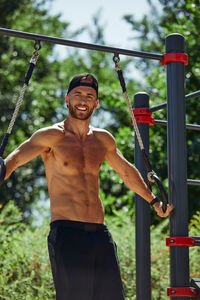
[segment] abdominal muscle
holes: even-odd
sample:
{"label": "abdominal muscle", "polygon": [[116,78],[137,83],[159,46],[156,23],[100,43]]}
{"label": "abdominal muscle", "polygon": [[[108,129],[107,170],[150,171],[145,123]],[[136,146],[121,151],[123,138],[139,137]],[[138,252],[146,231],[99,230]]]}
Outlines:
{"label": "abdominal muscle", "polygon": [[86,222],[95,223],[104,223],[104,209],[101,201],[99,197],[99,191],[98,176],[92,174],[88,174],[80,173],[75,175],[59,174],[57,172],[57,175],[53,175],[50,181],[47,175],[48,187],[50,196],[51,216],[51,222],[57,220],[70,220]]}
{"label": "abdominal muscle", "polygon": [[70,220],[95,223],[104,223],[104,209],[101,201],[99,197],[99,169],[105,157],[106,149],[105,145],[100,133],[95,131],[88,134],[82,143],[75,135],[70,132],[66,131],[64,135],[60,134],[58,139],[54,144],[52,148],[42,154],[42,158],[44,162],[49,193],[50,194],[51,216],[51,221],[60,220]]}

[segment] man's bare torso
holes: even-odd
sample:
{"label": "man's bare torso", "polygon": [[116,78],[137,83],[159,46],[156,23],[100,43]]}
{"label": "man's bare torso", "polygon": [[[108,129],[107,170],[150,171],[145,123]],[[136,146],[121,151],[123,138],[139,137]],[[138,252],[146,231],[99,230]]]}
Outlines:
{"label": "man's bare torso", "polygon": [[104,223],[104,211],[103,206],[99,197],[99,169],[104,159],[106,152],[106,135],[105,131],[91,128],[83,141],[80,140],[74,133],[64,129],[64,122],[53,126],[56,137],[54,145],[43,153],[42,156],[45,166],[47,180],[50,197],[51,207],[51,221],[62,219],[99,223]]}

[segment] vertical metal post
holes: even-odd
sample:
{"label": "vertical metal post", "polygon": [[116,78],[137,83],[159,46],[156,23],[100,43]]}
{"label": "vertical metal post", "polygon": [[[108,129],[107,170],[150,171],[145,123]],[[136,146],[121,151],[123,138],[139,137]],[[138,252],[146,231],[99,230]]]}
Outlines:
{"label": "vertical metal post", "polygon": [[[168,125],[167,129],[168,135],[168,166],[169,188],[169,202],[174,204],[175,208],[174,212],[170,215],[170,236],[188,236],[188,208],[187,185],[187,170],[186,147],[185,112],[184,74],[184,63],[180,62],[172,62],[167,64],[167,103]],[[171,287],[184,287],[189,286],[189,252],[188,247],[170,247],[170,255]],[[166,53],[184,53],[184,37],[179,34],[172,34],[166,37]],[[185,300],[189,299],[186,297],[172,297],[171,299]]]}
{"label": "vertical metal post", "polygon": [[[138,300],[151,300],[151,276],[150,253],[150,207],[148,203],[142,198],[136,194],[136,294]],[[147,181],[147,173],[137,139],[135,136],[135,165],[140,172],[143,178]],[[149,107],[149,98],[148,94],[143,92],[135,94],[134,99],[134,108]],[[145,149],[148,155],[149,149],[149,124],[137,124],[144,144]]]}

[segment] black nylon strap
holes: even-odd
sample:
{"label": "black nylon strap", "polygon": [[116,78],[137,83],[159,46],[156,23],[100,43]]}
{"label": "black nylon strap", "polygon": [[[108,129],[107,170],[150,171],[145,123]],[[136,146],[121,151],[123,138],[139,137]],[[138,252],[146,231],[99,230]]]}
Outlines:
{"label": "black nylon strap", "polygon": [[160,200],[156,197],[149,203],[152,207],[155,203],[160,202]]}
{"label": "black nylon strap", "polygon": [[3,156],[4,151],[6,146],[8,142],[9,136],[10,136],[9,133],[6,133],[4,136],[3,140],[0,146],[0,156]]}
{"label": "black nylon strap", "polygon": [[0,164],[1,168],[0,175],[0,186],[3,182],[6,174],[6,165],[4,160],[0,157]]}
{"label": "black nylon strap", "polygon": [[117,70],[118,77],[122,88],[123,93],[126,92],[126,86],[122,71],[123,70]]}
{"label": "black nylon strap", "polygon": [[152,172],[152,167],[150,163],[149,158],[145,151],[145,149],[143,149],[141,150],[143,159],[147,170],[148,172]]}
{"label": "black nylon strap", "polygon": [[35,66],[35,64],[34,63],[30,63],[30,65],[25,78],[24,83],[28,85],[30,79]]}
{"label": "black nylon strap", "polygon": [[[0,164],[1,168],[0,173],[0,186],[3,182],[6,174],[6,166],[5,162],[2,157],[1,157],[0,158]],[[7,132],[4,136],[2,143],[0,147],[0,156],[1,156],[3,155],[5,148],[8,142],[9,135]]]}

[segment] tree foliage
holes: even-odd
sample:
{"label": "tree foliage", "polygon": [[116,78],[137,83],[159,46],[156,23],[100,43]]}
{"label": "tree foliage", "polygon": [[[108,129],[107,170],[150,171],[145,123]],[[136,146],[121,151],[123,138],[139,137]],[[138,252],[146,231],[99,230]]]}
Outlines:
{"label": "tree foliage", "polygon": [[[134,137],[127,106],[121,92],[121,88],[115,73],[111,54],[106,54],[102,52],[86,51],[82,54],[77,50],[66,50],[66,58],[61,59],[58,55],[53,44],[43,43],[38,61],[25,96],[24,101],[5,152],[5,156],[31,135],[35,131],[40,128],[63,120],[67,116],[67,112],[64,102],[64,97],[69,80],[74,74],[82,72],[91,72],[98,78],[100,87],[100,104],[92,120],[94,126],[107,128],[115,137],[119,148],[129,161],[134,162],[133,150],[134,146]],[[0,281],[0,298],[18,299],[20,297],[26,299],[53,299],[55,293],[51,276],[45,239],[48,232],[48,222],[44,217],[44,222],[40,228],[34,229],[24,223],[24,218],[28,216],[30,222],[30,215],[39,199],[46,200],[48,195],[43,164],[39,157],[26,165],[17,169],[7,181],[0,188],[0,200],[4,205],[0,215],[1,272]],[[200,19],[199,1],[191,0],[180,1],[174,0],[158,0],[161,8],[158,12],[154,1],[149,0],[153,12],[150,17],[144,16],[141,20],[137,20],[131,15],[125,17],[134,33],[138,33],[138,50],[164,53],[164,37],[169,34],[175,32],[183,34],[186,40],[186,51],[189,55],[189,64],[186,68],[186,94],[198,90],[198,81],[200,73],[198,50],[198,31]],[[134,252],[134,229],[131,219],[128,215],[133,214],[134,210],[133,192],[127,189],[117,174],[104,162],[101,169],[100,176],[101,189],[100,194],[105,206],[106,216],[106,221],[118,245],[118,251],[127,300],[133,300],[135,271]],[[32,53],[34,42],[0,35],[0,127],[0,139],[6,131],[16,103]],[[10,1],[0,0],[0,26],[30,32],[69,38],[78,36],[81,31],[89,28],[82,28],[76,32],[70,32],[68,23],[59,21],[59,16],[49,16],[44,4],[48,1],[39,1],[17,0]],[[166,101],[166,95],[165,68],[156,62],[141,59],[133,60],[135,64],[146,77],[146,83],[138,83],[136,78],[130,79],[128,68],[133,62],[129,58],[121,62],[127,82],[127,89],[131,99],[132,95],[142,89],[150,94],[152,106]],[[166,273],[170,262],[165,258],[169,255],[164,244],[159,247],[163,232],[167,226],[167,220],[152,229],[152,276],[153,298],[158,299],[165,299],[165,288],[168,284],[168,277]],[[155,126],[150,131],[151,144],[150,149],[150,159],[154,169],[167,185],[166,128]],[[188,178],[199,179],[199,167],[200,140],[198,132],[191,132],[187,131],[188,155]],[[187,110],[186,118],[188,123],[198,123],[200,106],[196,98],[186,104]],[[89,29],[92,42],[104,44],[103,27],[95,15],[93,28]],[[189,189],[190,217],[200,206],[198,195],[198,187],[193,187]],[[198,263],[199,251],[196,246],[190,253],[191,270],[193,277],[199,277],[199,267]],[[199,225],[199,213],[195,214],[190,223],[190,235],[198,235]],[[155,114],[155,119],[166,119],[166,111],[160,111]],[[23,213],[19,213],[19,209],[11,201],[12,198]]]}
{"label": "tree foliage", "polygon": [[[81,56],[78,50],[69,50],[66,54],[66,58],[60,59],[53,44],[42,42],[39,58],[14,127],[7,147],[4,156],[6,156],[20,144],[27,139],[38,129],[60,121],[66,118],[67,112],[64,101],[64,97],[70,78],[77,73],[86,72],[92,73],[98,78],[100,87],[100,107],[96,112],[92,121],[95,126],[105,127],[115,135],[119,136],[119,147],[122,146],[126,155],[131,158],[129,147],[132,138],[130,120],[125,102],[122,96],[121,89],[115,73],[111,55],[103,52],[86,51]],[[20,39],[11,37],[1,36],[0,43],[0,61],[1,65],[0,76],[0,93],[1,127],[0,138],[5,133],[13,113],[18,96],[23,84],[24,77],[28,68],[30,58],[33,51],[34,41]],[[1,26],[23,31],[68,38],[77,35],[82,29],[75,33],[68,31],[69,24],[60,21],[58,16],[49,16],[43,5],[46,1],[24,1],[11,2],[7,16],[2,17]],[[32,206],[39,198],[47,199],[48,195],[42,159],[38,158],[17,169],[1,187],[1,202],[4,204],[13,198],[20,208],[30,217]],[[126,194],[127,190],[107,164],[103,164],[101,175],[101,193],[106,205],[106,213],[112,211],[112,207],[120,208],[130,202],[133,207],[133,199],[128,198]],[[104,44],[103,29],[96,14],[93,21],[94,25],[89,31],[93,42]],[[4,7],[8,8],[6,2],[1,0],[1,14],[4,15]],[[122,61],[122,67],[126,68],[129,61]],[[111,197],[118,197],[117,201],[111,201]],[[133,91],[136,84],[132,82],[131,90]],[[113,196],[109,195],[112,189]],[[34,14],[34,19],[29,17]]]}
{"label": "tree foliage", "polygon": [[[192,93],[199,89],[199,79],[200,73],[199,62],[200,60],[198,50],[200,42],[199,37],[200,13],[200,5],[198,0],[187,0],[183,1],[173,0],[168,1],[164,0],[158,0],[157,2],[153,0],[148,0],[152,11],[147,15],[143,16],[142,19],[136,20],[134,16],[127,14],[124,18],[130,25],[133,32],[137,32],[138,45],[140,50],[161,53],[165,53],[165,37],[170,34],[175,33],[182,34],[185,38],[185,51],[189,57],[189,65],[185,68],[186,94]],[[149,60],[144,60],[136,66],[146,74],[146,91],[150,92],[151,106],[166,102],[166,82],[165,67]],[[167,156],[166,152],[167,146],[166,128],[161,128],[155,125],[150,133],[151,137],[151,159],[158,173],[163,179],[167,178]],[[198,162],[200,158],[200,139],[198,131],[191,131],[187,130],[187,151],[188,173],[188,178],[195,179],[200,179],[200,171]],[[186,123],[199,124],[199,119],[198,117],[200,109],[199,97],[186,102]],[[190,216],[198,209],[200,209],[199,192],[199,187],[188,187],[189,201],[189,206]],[[166,119],[166,111],[164,110],[155,113],[155,119]]]}
{"label": "tree foliage", "polygon": [[[1,270],[0,277],[0,299],[8,299],[13,300],[17,299],[32,300],[38,300],[55,299],[55,293],[48,255],[47,244],[46,238],[49,231],[49,222],[44,216],[41,226],[33,228],[22,221],[22,215],[17,206],[11,201],[5,205],[0,216],[0,257],[1,255],[0,266]],[[135,227],[131,219],[122,209],[121,211],[115,211],[112,217],[106,217],[106,222],[117,244],[117,248],[122,278],[125,294],[127,300],[132,300],[136,299],[136,285],[135,281],[136,277],[135,262]],[[166,219],[163,224],[152,228],[151,240],[152,246],[151,250],[152,268],[152,299],[160,300],[167,299],[166,292],[166,287],[169,286],[169,251],[165,244],[165,239],[166,233],[163,234],[163,228],[167,226],[168,220]],[[200,255],[200,251],[199,247],[193,247],[190,250],[190,268],[192,277],[197,278],[200,276],[199,263]],[[198,212],[192,219],[190,225],[190,234],[196,237],[199,233],[200,219],[200,215]],[[43,215],[42,210],[39,214]]]}
{"label": "tree foliage", "polygon": [[[107,128],[115,137],[119,148],[130,162],[134,162],[134,142],[133,131],[127,107],[115,72],[111,54],[107,54],[103,52],[89,51],[82,53],[74,49],[67,49],[65,58],[60,58],[53,44],[43,42],[38,61],[25,96],[24,101],[5,152],[5,156],[9,153],[38,129],[63,120],[67,114],[64,98],[69,80],[74,74],[82,72],[91,72],[98,78],[100,87],[100,106],[96,111],[92,120],[94,126]],[[129,23],[134,34],[138,32],[138,50],[164,53],[164,38],[168,33],[178,32],[184,34],[186,39],[186,51],[189,55],[190,64],[186,69],[186,94],[198,89],[199,66],[198,47],[193,46],[198,44],[199,9],[194,9],[200,5],[195,0],[189,1],[163,1],[159,1],[162,10],[157,11],[154,1],[149,1],[153,12],[150,17],[145,16],[139,21],[132,15],[125,16],[125,20]],[[67,38],[76,37],[84,30],[88,30],[92,42],[99,44],[104,44],[104,30],[100,21],[100,12],[95,15],[93,21],[93,26],[89,28],[85,27],[75,32],[70,31],[69,23],[60,21],[59,15],[49,16],[44,4],[49,1],[32,1],[24,0],[8,2],[0,0],[0,26],[30,32]],[[33,51],[33,41],[1,36],[0,41],[0,107],[1,113],[0,122],[1,126],[0,139],[6,131],[10,120],[28,67],[28,63]],[[40,199],[48,199],[48,194],[43,165],[41,159],[37,158],[16,170],[0,189],[1,202],[6,203],[12,198],[29,217],[35,202]],[[143,90],[150,94],[151,105],[159,104],[165,101],[166,97],[165,67],[149,60],[139,59],[135,60],[125,59],[120,62],[127,82],[127,89],[131,100],[133,93]],[[127,212],[132,214],[134,210],[134,194],[122,182],[118,175],[104,162],[100,171],[101,194],[105,207],[106,214],[112,214],[114,209],[123,209]],[[155,126],[150,130],[151,145],[150,150],[150,158],[153,168],[163,180],[167,188],[166,128]],[[198,132],[187,132],[188,144],[188,178],[199,179],[199,170],[196,165],[199,160],[200,146]],[[193,123],[198,122],[199,105],[196,99],[187,104],[187,122]],[[199,208],[198,187],[189,188],[190,210],[190,215]],[[146,77],[146,83],[139,83],[136,77],[130,79],[129,68],[133,62]],[[156,113],[154,117],[158,119],[166,119],[166,111],[162,110]],[[29,17],[34,15],[34,19]]]}
{"label": "tree foliage", "polygon": [[[26,139],[37,129],[43,124],[48,125],[54,120],[58,120],[60,118],[59,114],[55,114],[55,110],[61,103],[60,98],[56,96],[57,91],[64,88],[64,82],[67,78],[63,74],[59,67],[58,62],[52,63],[49,58],[52,55],[53,45],[49,44],[45,44],[42,48],[38,64],[33,76],[29,89],[27,90],[23,105],[14,127],[12,136],[6,149],[5,156]],[[17,98],[22,87],[25,75],[29,65],[29,61],[33,51],[34,41],[30,41],[3,36],[0,40],[0,62],[1,66],[0,75],[0,95],[1,125],[1,137],[5,133],[14,110]],[[68,23],[62,23],[58,20],[58,16],[53,17],[49,17],[46,10],[42,8],[42,1],[14,1],[8,2],[0,0],[1,10],[0,26],[30,32],[38,32],[49,35],[53,33],[59,37],[66,32],[68,27]],[[11,199],[15,199],[18,204],[24,211],[28,209],[30,205],[40,194],[39,189],[43,182],[44,170],[41,166],[41,161],[36,159],[25,167],[19,168],[1,188],[1,201],[4,203]],[[37,187],[35,186],[36,178],[38,183]],[[34,19],[29,17],[34,15]]]}

